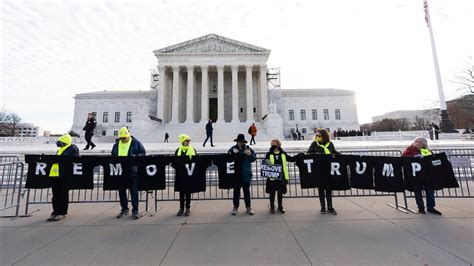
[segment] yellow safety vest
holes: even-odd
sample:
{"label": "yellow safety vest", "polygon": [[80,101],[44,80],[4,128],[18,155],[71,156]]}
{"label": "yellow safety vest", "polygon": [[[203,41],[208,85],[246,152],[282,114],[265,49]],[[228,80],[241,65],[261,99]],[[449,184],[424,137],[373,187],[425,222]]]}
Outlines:
{"label": "yellow safety vest", "polygon": [[177,155],[177,156],[181,156],[182,153],[184,153],[188,156],[189,156],[190,160],[191,159],[193,158],[191,157],[196,155],[194,148],[190,146],[187,146],[187,149],[186,147],[181,145],[178,150]]}
{"label": "yellow safety vest", "polygon": [[[283,171],[285,180],[287,180],[289,179],[288,174],[288,172],[286,160],[286,156],[283,152],[281,155],[283,167]],[[272,164],[276,163],[275,162],[274,155],[272,154],[270,154],[270,158],[269,158]]]}
{"label": "yellow safety vest", "polygon": [[128,156],[129,149],[131,145],[132,139],[130,138],[129,142],[125,143],[121,143],[123,142],[119,140],[118,147],[118,156]]}
{"label": "yellow safety vest", "polygon": [[[58,163],[54,163],[51,168],[50,171],[49,176],[52,177],[59,177],[59,167]],[[62,147],[57,151],[56,155],[61,155],[67,148],[71,146],[72,145],[69,145]]]}
{"label": "yellow safety vest", "polygon": [[327,154],[331,154],[330,150],[328,148],[331,142],[326,143],[325,145],[321,145],[316,141],[315,141],[318,146],[323,148],[324,149],[324,153]]}
{"label": "yellow safety vest", "polygon": [[427,149],[420,149],[421,155],[424,157],[432,155],[432,152]]}

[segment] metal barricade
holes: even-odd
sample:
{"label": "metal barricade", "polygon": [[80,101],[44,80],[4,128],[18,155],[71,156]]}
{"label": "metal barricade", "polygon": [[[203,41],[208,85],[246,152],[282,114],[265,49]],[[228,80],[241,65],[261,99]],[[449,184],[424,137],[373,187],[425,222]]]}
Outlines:
{"label": "metal barricade", "polygon": [[[18,216],[20,207],[20,202],[22,190],[22,176],[24,168],[24,164],[14,158],[9,158],[13,160],[5,160],[8,162],[0,162],[0,171],[1,175],[0,180],[0,212],[5,212],[10,209],[15,208],[14,215],[4,215],[0,216],[1,217],[14,217]],[[6,157],[2,156],[2,160]]]}
{"label": "metal barricade", "polygon": [[[118,191],[103,190],[103,167],[97,166],[94,170],[94,178],[93,176],[94,189],[77,189],[69,191],[69,203],[113,203],[120,202],[118,194]],[[25,214],[26,216],[29,211],[30,205],[41,204],[48,204],[52,202],[52,191],[50,187],[46,189],[26,189]],[[139,202],[145,203],[145,209],[148,210],[148,201],[149,193],[142,191],[139,194]],[[129,199],[130,195],[128,195]]]}
{"label": "metal barricade", "polygon": [[[230,189],[219,189],[218,182],[218,174],[217,167],[213,165],[206,172],[206,192],[193,193],[192,200],[220,200],[227,199],[231,200],[233,197],[233,191]],[[308,189],[300,189],[299,169],[294,162],[288,162],[288,170],[289,178],[285,198],[311,198],[318,197],[318,188]],[[256,161],[252,163],[252,172],[253,176],[251,181],[250,192],[252,199],[267,199],[269,195],[265,192],[266,178],[260,177],[260,163],[265,157],[265,153],[256,153],[257,157]],[[158,208],[158,202],[163,201],[172,201],[179,200],[179,195],[174,192],[174,168],[168,165],[166,168],[166,190],[155,190],[153,198],[155,199],[155,212]],[[387,204],[390,206],[403,212],[407,212],[403,209],[400,209],[401,205],[398,204],[398,198],[397,193],[389,192],[379,192],[367,189],[352,189],[344,191],[333,191],[333,197],[360,197],[383,196],[393,196],[396,204]],[[398,150],[379,150],[363,151],[349,150],[340,152],[343,154],[373,156],[381,156],[400,157],[402,153]],[[298,152],[287,152],[292,156],[298,154]]]}
{"label": "metal barricade", "polygon": [[[453,167],[454,174],[458,182],[459,186],[458,188],[449,188],[435,191],[435,198],[474,198],[474,150],[470,149],[435,149],[431,151],[434,153],[440,153],[445,152]],[[411,192],[406,193],[406,198],[414,198],[414,194],[415,193]],[[408,208],[411,212],[417,212],[413,210]]]}

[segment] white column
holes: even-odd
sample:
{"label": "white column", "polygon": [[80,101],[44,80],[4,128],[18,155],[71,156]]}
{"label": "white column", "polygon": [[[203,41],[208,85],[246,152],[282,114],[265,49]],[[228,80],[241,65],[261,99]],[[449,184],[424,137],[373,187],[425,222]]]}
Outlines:
{"label": "white column", "polygon": [[194,77],[194,66],[187,66],[187,103],[186,122],[190,122],[190,123],[194,122],[194,107],[193,103],[194,99],[194,83],[193,85]]}
{"label": "white column", "polygon": [[202,77],[202,92],[201,103],[202,101],[201,110],[201,122],[207,122],[209,118],[209,110],[208,105],[209,101],[208,96],[208,66],[206,65],[201,65]]}
{"label": "white column", "polygon": [[253,66],[251,65],[246,65],[246,112],[246,122],[254,122],[253,111],[253,101],[252,74],[252,70]]}
{"label": "white column", "polygon": [[180,70],[179,66],[173,66],[173,86],[172,91],[173,89],[172,102],[172,113],[171,122],[174,123],[178,123],[179,121],[179,99],[180,101],[179,92],[179,70]]}
{"label": "white column", "polygon": [[260,120],[263,116],[268,114],[268,107],[267,92],[268,84],[267,86],[266,68],[267,70],[266,65],[261,65],[259,66],[260,72],[260,91],[259,89],[260,95],[260,109],[261,111],[260,116]]}
{"label": "white column", "polygon": [[162,123],[166,121],[165,116],[165,99],[164,101],[166,87],[165,76],[165,66],[160,66],[158,67],[159,71],[159,84],[158,89],[157,114],[157,118],[162,119]]}
{"label": "white column", "polygon": [[218,86],[217,94],[218,98],[218,115],[217,122],[225,122],[224,119],[224,72],[224,67],[223,65],[219,65],[217,66],[218,74],[218,82],[217,80]]}
{"label": "white column", "polygon": [[232,123],[239,122],[238,103],[238,70],[239,66],[237,65],[233,65],[231,66],[232,72]]}

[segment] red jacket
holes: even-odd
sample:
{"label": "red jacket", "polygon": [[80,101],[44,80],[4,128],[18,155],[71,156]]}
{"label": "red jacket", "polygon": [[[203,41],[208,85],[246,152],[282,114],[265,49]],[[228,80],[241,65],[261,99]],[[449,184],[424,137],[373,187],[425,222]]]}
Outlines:
{"label": "red jacket", "polygon": [[409,145],[404,151],[402,155],[402,157],[413,157],[417,155],[421,154],[420,150],[414,146],[413,145]]}

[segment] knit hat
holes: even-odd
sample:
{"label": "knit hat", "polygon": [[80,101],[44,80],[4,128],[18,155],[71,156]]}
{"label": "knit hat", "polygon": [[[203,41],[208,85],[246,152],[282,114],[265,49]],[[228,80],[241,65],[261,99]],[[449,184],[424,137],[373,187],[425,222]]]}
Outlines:
{"label": "knit hat", "polygon": [[58,142],[59,141],[67,145],[71,145],[72,143],[72,136],[71,138],[70,134],[65,134],[58,138]]}
{"label": "knit hat", "polygon": [[426,138],[420,137],[418,137],[414,139],[413,143],[418,142],[422,143],[427,150],[428,146],[428,143]]}
{"label": "knit hat", "polygon": [[188,140],[192,140],[191,139],[188,135],[184,134],[180,134],[178,138],[181,145],[184,141]]}
{"label": "knit hat", "polygon": [[123,138],[130,137],[130,133],[126,127],[122,127],[122,129],[121,127],[118,133],[118,136],[119,138]]}

